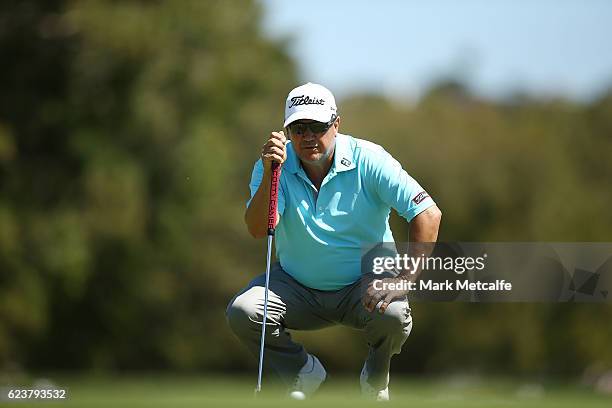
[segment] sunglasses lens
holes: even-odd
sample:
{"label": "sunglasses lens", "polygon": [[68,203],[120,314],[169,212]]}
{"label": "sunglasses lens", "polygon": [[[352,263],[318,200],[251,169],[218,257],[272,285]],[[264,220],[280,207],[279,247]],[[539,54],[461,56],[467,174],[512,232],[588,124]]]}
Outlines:
{"label": "sunglasses lens", "polygon": [[311,123],[309,126],[311,131],[314,133],[321,133],[327,130],[327,124],[323,123]]}
{"label": "sunglasses lens", "polygon": [[315,134],[326,132],[330,127],[333,122],[327,123],[316,122],[306,123],[302,123],[299,122],[295,123],[289,124],[289,128],[292,134],[301,135],[305,133],[308,128],[311,132]]}
{"label": "sunglasses lens", "polygon": [[294,123],[290,125],[290,129],[293,134],[304,134],[306,130],[306,125],[302,123]]}

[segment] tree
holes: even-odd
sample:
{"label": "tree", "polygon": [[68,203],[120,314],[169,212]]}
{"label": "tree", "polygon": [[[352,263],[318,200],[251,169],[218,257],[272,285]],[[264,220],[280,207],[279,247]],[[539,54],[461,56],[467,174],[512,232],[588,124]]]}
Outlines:
{"label": "tree", "polygon": [[232,1],[145,3],[139,1],[43,2],[29,1],[4,3],[0,12],[2,54],[12,56],[0,73],[2,96],[0,111],[0,160],[2,197],[0,204],[2,266],[0,338],[0,362],[15,361],[34,367],[196,367],[217,359],[213,345],[225,341],[221,334],[215,338],[208,329],[223,322],[223,304],[229,300],[229,272],[242,266],[235,247],[253,248],[236,215],[242,211],[248,174],[271,123],[280,123],[284,94],[295,82],[294,66],[281,44],[270,42],[260,32],[261,11],[257,3]]}

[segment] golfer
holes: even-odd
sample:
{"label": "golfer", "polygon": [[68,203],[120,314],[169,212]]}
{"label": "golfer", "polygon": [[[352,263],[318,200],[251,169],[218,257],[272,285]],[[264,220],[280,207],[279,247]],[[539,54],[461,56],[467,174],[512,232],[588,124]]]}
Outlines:
{"label": "golfer", "polygon": [[[366,397],[381,401],[390,399],[388,390],[390,358],[400,351],[412,328],[412,320],[406,291],[385,289],[373,290],[372,275],[362,273],[361,263],[362,245],[369,243],[394,241],[389,222],[390,208],[394,209],[409,222],[409,241],[414,242],[436,242],[442,213],[423,188],[403,170],[399,162],[377,144],[339,133],[340,123],[334,96],[329,90],[319,84],[307,83],[292,90],[286,99],[284,129],[270,134],[253,169],[245,219],[250,234],[256,238],[266,237],[270,189],[271,163],[282,163],[279,191],[275,243],[278,262],[272,265],[270,273],[268,314],[265,341],[265,366],[274,369],[286,383],[292,396],[308,397],[316,391],[326,378],[326,371],[319,359],[292,340],[288,330],[312,330],[340,324],[364,331],[370,348],[360,376],[361,391]],[[265,276],[261,275],[253,280],[233,298],[227,309],[227,319],[232,330],[254,355],[258,356],[263,313]],[[408,277],[402,275],[383,279],[387,282],[399,281]]]}

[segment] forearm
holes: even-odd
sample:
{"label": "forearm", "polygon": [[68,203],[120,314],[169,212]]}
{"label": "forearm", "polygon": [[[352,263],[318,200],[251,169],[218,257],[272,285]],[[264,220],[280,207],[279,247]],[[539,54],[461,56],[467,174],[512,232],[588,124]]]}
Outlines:
{"label": "forearm", "polygon": [[[437,240],[441,217],[441,212],[437,206],[432,206],[421,213],[411,221],[409,228],[409,243],[408,256],[414,259],[419,258],[428,257],[432,252]],[[400,276],[411,281],[416,281],[421,271],[419,267],[418,269],[405,272]]]}

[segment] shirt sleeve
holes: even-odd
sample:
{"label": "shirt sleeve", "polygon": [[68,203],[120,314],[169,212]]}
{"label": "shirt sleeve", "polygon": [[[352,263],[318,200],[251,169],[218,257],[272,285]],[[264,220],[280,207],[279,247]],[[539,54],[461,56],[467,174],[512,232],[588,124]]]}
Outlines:
{"label": "shirt sleeve", "polygon": [[[245,205],[248,207],[259,187],[262,181],[264,171],[263,164],[260,158],[255,164],[253,169],[250,183],[249,187],[250,189],[250,197]],[[282,182],[279,181],[278,202],[277,210],[280,215],[284,214],[285,202],[284,192]],[[281,173],[281,181],[282,179],[282,171]]]}
{"label": "shirt sleeve", "polygon": [[374,187],[379,198],[390,207],[395,209],[399,215],[410,221],[421,212],[436,204],[425,190],[404,170],[399,162],[385,151],[372,162]]}

